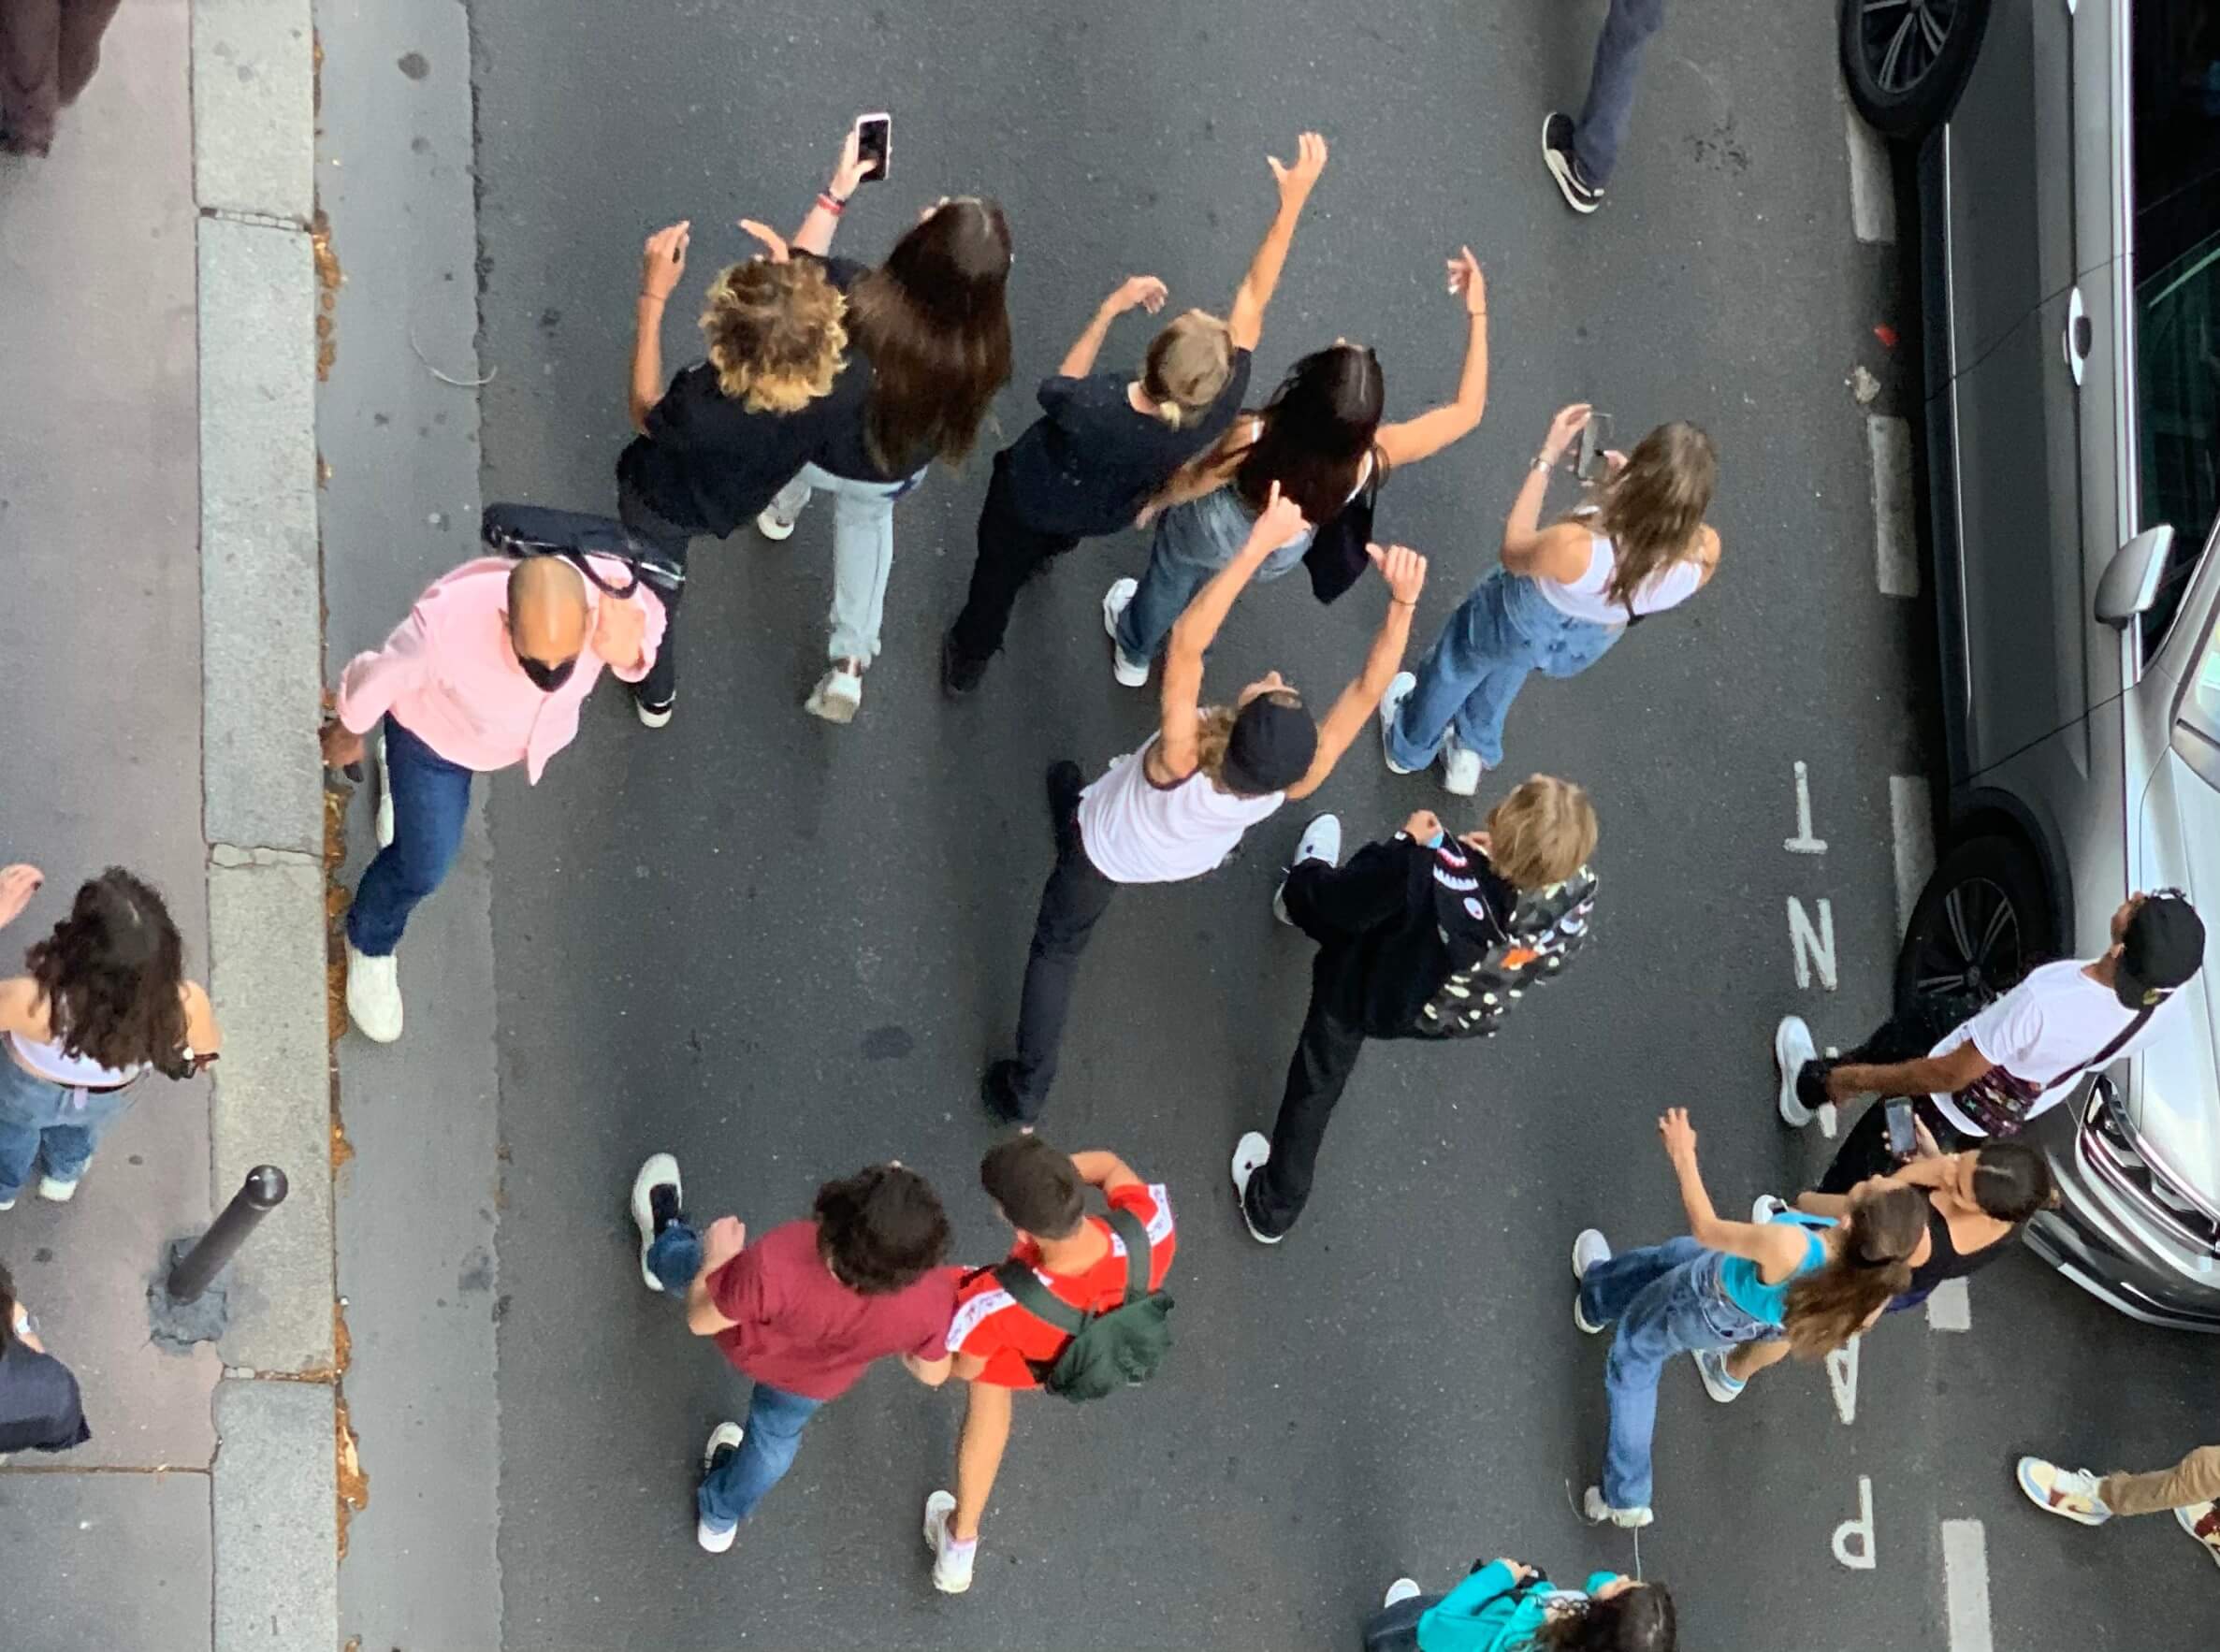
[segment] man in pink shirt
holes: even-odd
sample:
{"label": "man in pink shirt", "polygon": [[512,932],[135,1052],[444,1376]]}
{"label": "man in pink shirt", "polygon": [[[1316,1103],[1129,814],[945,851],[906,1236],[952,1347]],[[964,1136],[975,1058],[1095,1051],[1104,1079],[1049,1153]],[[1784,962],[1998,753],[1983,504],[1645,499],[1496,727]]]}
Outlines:
{"label": "man in pink shirt", "polygon": [[535,785],[549,760],[576,736],[580,709],[605,664],[621,680],[637,683],[651,668],[666,622],[660,600],[615,558],[588,558],[601,582],[630,594],[615,597],[563,557],[544,555],[523,558],[484,558],[464,563],[430,585],[380,650],[357,655],[342,672],[334,721],[321,733],[325,761],[337,768],[361,761],[365,735],[384,719],[384,784],[392,806],[389,833],[381,821],[382,848],[359,881],[347,920],[349,1014],[359,1031],[381,1043],[398,1039],[404,1022],[395,953],[410,912],[443,881],[461,840],[472,776],[522,763]]}

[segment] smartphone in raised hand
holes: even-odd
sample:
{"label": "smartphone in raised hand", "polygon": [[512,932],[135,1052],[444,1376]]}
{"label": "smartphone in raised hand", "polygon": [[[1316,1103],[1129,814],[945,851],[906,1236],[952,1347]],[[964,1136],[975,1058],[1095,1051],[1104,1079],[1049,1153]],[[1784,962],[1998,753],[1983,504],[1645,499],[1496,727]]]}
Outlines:
{"label": "smartphone in raised hand", "polygon": [[1581,483],[1590,483],[1603,478],[1607,471],[1606,453],[1610,447],[1613,420],[1611,414],[1592,412],[1579,434],[1574,473]]}
{"label": "smartphone in raised hand", "polygon": [[871,169],[863,174],[863,181],[884,181],[890,174],[891,153],[891,114],[881,111],[860,115],[855,123],[859,157],[869,164]]}
{"label": "smartphone in raised hand", "polygon": [[1908,1098],[1893,1098],[1886,1103],[1885,1121],[1889,1152],[1899,1161],[1908,1161],[1917,1154],[1918,1143],[1914,1123],[1913,1105]]}

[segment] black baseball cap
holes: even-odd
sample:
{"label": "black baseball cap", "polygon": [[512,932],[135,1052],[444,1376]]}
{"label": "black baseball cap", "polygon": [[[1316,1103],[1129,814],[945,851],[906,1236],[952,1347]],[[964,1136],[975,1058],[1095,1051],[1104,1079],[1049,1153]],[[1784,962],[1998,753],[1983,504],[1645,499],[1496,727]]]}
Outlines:
{"label": "black baseball cap", "polygon": [[1308,711],[1299,703],[1289,703],[1268,692],[1253,699],[1238,712],[1219,774],[1233,789],[1245,795],[1262,796],[1284,790],[1307,775],[1316,754],[1317,730]]}
{"label": "black baseball cap", "polygon": [[2125,932],[2114,992],[2124,1006],[2138,1010],[2157,1006],[2202,967],[2206,939],[2204,924],[2186,898],[2178,891],[2166,890],[2148,894],[2140,901]]}

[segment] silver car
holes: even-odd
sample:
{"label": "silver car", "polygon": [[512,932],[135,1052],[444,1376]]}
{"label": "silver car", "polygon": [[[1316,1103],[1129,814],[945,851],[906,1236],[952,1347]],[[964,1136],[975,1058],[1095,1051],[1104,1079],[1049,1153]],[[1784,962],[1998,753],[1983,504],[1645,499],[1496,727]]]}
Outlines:
{"label": "silver car", "polygon": [[[1894,138],[1916,182],[1926,503],[1948,784],[1944,849],[1906,935],[1897,991],[1978,1000],[2047,958],[2101,953],[2110,915],[2130,891],[2179,887],[2220,931],[2220,0],[1842,0],[1840,28],[1845,81],[1862,114]],[[2168,1040],[2097,1077],[2039,1126],[2066,1192],[2064,1207],[2032,1225],[2028,1242],[2069,1279],[2134,1318],[2220,1332],[2220,1001],[2210,968],[2184,990],[2189,1013]]]}

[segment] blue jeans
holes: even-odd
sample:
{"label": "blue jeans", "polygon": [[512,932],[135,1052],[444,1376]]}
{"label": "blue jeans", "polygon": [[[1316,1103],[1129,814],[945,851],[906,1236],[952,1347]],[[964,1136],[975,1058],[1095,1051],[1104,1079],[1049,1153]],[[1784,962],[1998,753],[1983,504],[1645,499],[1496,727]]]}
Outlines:
{"label": "blue jeans", "polygon": [[389,715],[385,720],[385,781],[394,803],[394,839],[372,861],[358,883],[345,923],[350,942],[365,956],[380,957],[395,952],[413,909],[438,888],[449,869],[462,840],[473,772],[443,758]]}
{"label": "blue jeans", "polygon": [[1604,1501],[1617,1510],[1647,1507],[1651,1500],[1651,1456],[1658,1384],[1665,1362],[1677,1353],[1720,1349],[1781,1336],[1780,1328],[1749,1316],[1724,1296],[1719,1283],[1720,1253],[1684,1238],[1611,1257],[1588,1268],[1578,1293],[1583,1314],[1591,1324],[1618,1323],[1604,1374],[1611,1418],[1601,1486]]}
{"label": "blue jeans", "polygon": [[1587,97],[1576,122],[1574,149],[1582,169],[1593,185],[1603,188],[1612,172],[1631,118],[1644,48],[1662,22],[1665,0],[1613,0],[1598,42]]}
{"label": "blue jeans", "polygon": [[16,1199],[36,1164],[43,1163],[46,1174],[61,1181],[75,1181],[83,1173],[103,1131],[128,1109],[136,1086],[111,1091],[86,1091],[52,1083],[23,1071],[5,1051],[0,1051],[0,1203]]}
{"label": "blue jeans", "polygon": [[[712,1530],[723,1532],[748,1517],[764,1495],[788,1472],[798,1451],[801,1432],[823,1401],[795,1395],[758,1381],[754,1386],[740,1447],[722,1467],[705,1473],[696,1493],[699,1516]],[[702,1245],[696,1231],[682,1219],[664,1228],[651,1243],[646,1262],[667,1294],[682,1298],[701,1268]]]}
{"label": "blue jeans", "polygon": [[[1166,510],[1156,520],[1149,562],[1117,626],[1116,645],[1128,658],[1144,660],[1153,659],[1183,612],[1205,585],[1239,554],[1255,522],[1230,485],[1213,493]],[[1253,581],[1262,584],[1282,576],[1299,563],[1312,541],[1308,532],[1269,556]]]}
{"label": "blue jeans", "polygon": [[774,499],[768,510],[780,520],[792,523],[819,489],[834,495],[834,567],[828,655],[831,659],[855,659],[867,665],[878,657],[885,599],[893,558],[892,518],[895,502],[924,479],[924,468],[907,479],[887,483],[845,478],[808,463]]}
{"label": "blue jeans", "polygon": [[1415,688],[1389,729],[1389,752],[1398,765],[1417,771],[1433,762],[1453,722],[1458,741],[1492,768],[1502,761],[1502,729],[1509,711],[1528,674],[1536,669],[1552,677],[1569,677],[1586,669],[1612,646],[1625,628],[1573,618],[1553,606],[1528,577],[1498,569],[1479,585],[1452,616],[1420,664]]}

